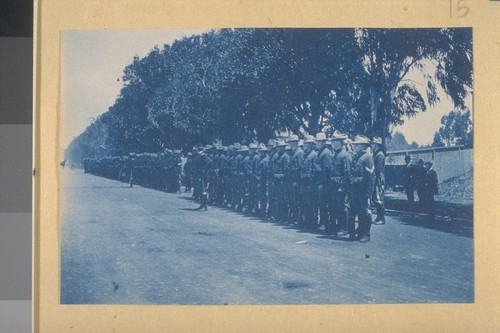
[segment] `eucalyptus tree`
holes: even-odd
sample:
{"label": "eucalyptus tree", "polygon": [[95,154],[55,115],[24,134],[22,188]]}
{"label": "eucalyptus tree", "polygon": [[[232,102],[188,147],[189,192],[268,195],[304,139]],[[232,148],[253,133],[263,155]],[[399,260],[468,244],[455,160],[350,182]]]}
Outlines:
{"label": "eucalyptus tree", "polygon": [[357,60],[363,64],[364,72],[361,78],[364,83],[365,90],[369,97],[369,103],[365,105],[359,105],[358,109],[364,116],[367,134],[380,136],[386,138],[392,125],[402,124],[404,116],[414,116],[419,112],[425,112],[429,105],[434,105],[439,102],[438,85],[448,95],[457,107],[463,107],[466,99],[472,92],[472,34],[471,29],[463,28],[451,29],[447,28],[437,29],[433,28],[425,29],[356,29],[356,38],[361,57]]}
{"label": "eucalyptus tree", "polygon": [[[283,132],[314,134],[320,131],[328,132],[337,129],[350,134],[360,133],[388,137],[391,127],[403,122],[405,116],[413,116],[438,102],[446,93],[459,109],[472,92],[472,46],[471,29],[220,29],[184,38],[162,48],[155,47],[144,59],[136,58],[126,67],[122,78],[124,85],[115,102],[103,116],[77,140],[91,154],[161,151],[165,148],[188,148],[199,143],[247,141],[255,140],[264,141]],[[97,145],[89,144],[95,139]]]}

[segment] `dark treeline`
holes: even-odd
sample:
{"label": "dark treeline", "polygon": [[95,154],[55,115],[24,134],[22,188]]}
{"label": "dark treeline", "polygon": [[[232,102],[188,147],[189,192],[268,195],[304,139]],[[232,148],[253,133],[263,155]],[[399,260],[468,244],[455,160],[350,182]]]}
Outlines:
{"label": "dark treeline", "polygon": [[[352,135],[359,133],[371,136],[389,137],[392,126],[402,124],[404,116],[413,116],[439,102],[439,86],[448,95],[457,107],[463,107],[465,99],[472,90],[472,29],[221,29],[185,38],[160,48],[156,47],[143,59],[136,58],[126,67],[122,78],[124,85],[114,105],[91,124],[81,135],[74,139],[66,151],[66,158],[79,163],[86,157],[114,156],[146,152],[160,152],[167,148],[188,149],[197,144],[208,144],[216,141],[226,144],[255,141],[265,142],[283,132],[313,135],[321,131],[328,134],[336,130]],[[415,72],[420,72],[420,82],[414,79]]]}

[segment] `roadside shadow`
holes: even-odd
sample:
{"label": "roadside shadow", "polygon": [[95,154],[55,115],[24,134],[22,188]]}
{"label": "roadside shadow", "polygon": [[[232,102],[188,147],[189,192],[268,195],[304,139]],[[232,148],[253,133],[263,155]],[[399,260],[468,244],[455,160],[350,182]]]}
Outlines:
{"label": "roadside shadow", "polygon": [[195,198],[188,196],[190,197],[186,196],[179,196],[178,198],[185,200],[191,201],[195,201]]}
{"label": "roadside shadow", "polygon": [[335,235],[330,235],[324,234],[322,235],[318,235],[317,238],[320,239],[325,239],[334,241],[347,242],[355,242],[354,240],[350,240],[347,236],[345,237],[339,237]]}
{"label": "roadside shadow", "polygon": [[[473,204],[462,204],[436,200],[435,203],[435,209],[436,215],[441,216],[448,216],[454,218],[459,218],[473,220]],[[391,209],[403,212],[417,213],[421,213],[421,209],[419,205],[418,201],[411,205],[409,204],[407,200],[403,199],[386,196],[385,199],[385,205],[387,209]]]}
{"label": "roadside shadow", "polygon": [[398,212],[387,212],[387,215],[392,216],[394,221],[407,225],[439,231],[449,233],[468,238],[473,238],[473,221],[471,220],[458,219],[449,217],[436,216],[434,220],[431,220],[428,216]]}

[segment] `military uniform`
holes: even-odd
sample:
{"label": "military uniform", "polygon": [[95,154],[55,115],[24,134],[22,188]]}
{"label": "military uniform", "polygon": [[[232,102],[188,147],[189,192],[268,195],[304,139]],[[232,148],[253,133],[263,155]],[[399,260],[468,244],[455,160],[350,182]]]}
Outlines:
{"label": "military uniform", "polygon": [[332,171],[330,175],[330,185],[332,197],[332,207],[331,214],[332,228],[336,231],[338,236],[343,236],[347,234],[347,227],[349,204],[348,199],[348,195],[350,188],[350,179],[352,159],[352,155],[347,150],[342,141],[348,137],[339,133],[334,133],[333,140],[340,142],[340,146],[334,150],[333,154]]}
{"label": "military uniform", "polygon": [[355,232],[353,222],[356,215],[358,218],[358,227],[356,231],[356,237],[362,242],[370,241],[370,232],[372,220],[369,205],[369,201],[373,191],[375,178],[374,174],[375,170],[373,157],[368,150],[370,143],[365,136],[357,136],[353,142],[356,146],[363,145],[357,149],[356,154],[353,160],[351,171],[351,180],[352,184],[351,191],[352,195],[351,200],[353,216],[351,217],[348,229],[351,239],[355,238]]}
{"label": "military uniform", "polygon": [[[290,221],[294,223],[299,223],[300,217],[300,173],[301,165],[303,161],[304,157],[304,152],[301,147],[297,146],[293,151],[290,161],[289,173],[289,177],[288,181],[289,185],[290,201]],[[294,135],[289,140],[298,143],[298,136]]]}
{"label": "military uniform", "polygon": [[173,180],[172,186],[173,184],[172,192],[176,193],[180,193],[181,179],[182,163],[181,156],[181,152],[180,150],[176,150],[174,151],[174,155],[172,158],[173,170],[172,174]]}
{"label": "military uniform", "polygon": [[376,209],[377,217],[376,215],[375,224],[385,224],[385,209],[384,205],[385,189],[385,149],[382,142],[382,139],[378,137],[373,138],[374,149],[375,182],[373,194],[372,195],[372,201]]}
{"label": "military uniform", "polygon": [[318,182],[318,197],[319,219],[319,225],[323,225],[328,233],[332,232],[330,220],[330,210],[332,207],[330,199],[331,199],[330,176],[333,163],[333,154],[330,149],[326,144],[326,137],[324,133],[318,133],[316,140],[321,148],[318,153],[318,157],[316,161],[317,165],[316,169],[318,173],[316,178]]}
{"label": "military uniform", "polygon": [[200,152],[203,148],[199,147],[194,151],[193,158],[193,198],[200,200],[203,192],[204,191],[202,181],[202,170],[200,165],[201,161]]}
{"label": "military uniform", "polygon": [[227,147],[221,147],[218,162],[217,188],[216,189],[216,205],[221,206],[224,204],[225,200],[226,187],[226,183],[228,180],[228,173],[229,169],[227,153]]}
{"label": "military uniform", "polygon": [[193,174],[192,176],[193,170],[193,164],[192,153],[188,153],[187,159],[185,164],[184,165],[184,170],[185,188],[185,192],[190,192],[192,187],[192,180]]}
{"label": "military uniform", "polygon": [[234,145],[230,145],[228,148],[227,163],[224,185],[224,206],[226,207],[230,207],[232,203],[233,187],[233,161],[235,157],[235,150]]}
{"label": "military uniform", "polygon": [[257,166],[256,172],[257,194],[257,214],[262,217],[266,216],[267,209],[268,203],[268,184],[269,164],[270,158],[267,153],[268,151],[266,147],[263,145],[259,148],[259,152],[262,158],[261,158]]}
{"label": "military uniform", "polygon": [[211,205],[215,203],[215,199],[217,182],[218,162],[218,156],[216,150],[211,146],[207,146],[207,156],[210,161],[208,173],[208,190],[207,188],[208,201]]}
{"label": "military uniform", "polygon": [[239,143],[235,143],[233,147],[234,153],[234,155],[232,159],[230,164],[231,182],[231,206],[234,210],[237,203],[239,194],[238,191],[238,165],[242,157],[239,151],[241,147]]}
{"label": "military uniform", "polygon": [[242,211],[246,203],[246,199],[247,193],[246,189],[247,183],[246,178],[249,159],[248,156],[248,147],[243,145],[239,151],[237,166],[237,182],[236,186],[237,190],[237,194],[235,207],[238,211]]}
{"label": "military uniform", "polygon": [[209,178],[208,177],[208,172],[211,167],[211,160],[201,148],[197,157],[197,163],[195,164],[196,172],[199,176],[201,188],[200,205],[196,210],[207,210],[208,199],[207,194],[207,190],[209,185],[208,182]]}
{"label": "military uniform", "polygon": [[278,152],[278,157],[273,167],[274,177],[274,181],[276,200],[276,206],[275,219],[278,221],[285,221],[288,214],[287,209],[285,181],[285,176],[288,172],[290,157],[285,151],[286,144],[283,140],[277,143],[279,151]]}
{"label": "military uniform", "polygon": [[258,195],[257,193],[258,183],[256,178],[257,176],[257,171],[258,165],[260,161],[260,156],[257,152],[257,144],[252,143],[249,147],[250,147],[249,158],[250,159],[249,164],[247,175],[248,202],[248,210],[250,213],[257,212],[257,199]]}
{"label": "military uniform", "polygon": [[273,219],[276,219],[277,207],[277,192],[276,185],[277,183],[274,177],[274,171],[276,167],[280,155],[277,147],[273,147],[272,151],[270,155],[270,159],[268,169],[268,216]]}
{"label": "military uniform", "polygon": [[233,199],[232,208],[235,210],[241,207],[241,200],[242,202],[241,195],[241,190],[240,185],[241,179],[240,181],[239,171],[241,163],[242,163],[243,157],[242,153],[240,151],[241,148],[239,148],[236,153],[236,155],[231,166],[231,169],[234,170],[233,177]]}
{"label": "military uniform", "polygon": [[[315,149],[311,145],[311,148],[305,148],[304,159],[301,165],[300,175],[301,177],[301,197],[302,225],[309,229],[316,227],[317,223],[317,204],[318,190],[316,178],[317,174],[317,164],[316,160],[318,155]],[[314,138],[308,137],[304,143],[314,145]]]}
{"label": "military uniform", "polygon": [[250,197],[252,170],[252,163],[251,163],[253,156],[250,156],[250,150],[248,149],[245,154],[243,158],[242,163],[239,174],[241,178],[242,202],[242,210],[249,211],[250,207]]}

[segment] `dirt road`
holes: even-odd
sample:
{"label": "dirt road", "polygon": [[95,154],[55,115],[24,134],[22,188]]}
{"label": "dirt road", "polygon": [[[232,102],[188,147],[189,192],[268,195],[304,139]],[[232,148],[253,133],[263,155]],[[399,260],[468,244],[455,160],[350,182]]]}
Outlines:
{"label": "dirt road", "polygon": [[85,174],[80,170],[65,170],[63,174],[61,224],[61,303],[113,304],[300,304],[469,302],[473,302],[473,241],[470,230],[451,221],[437,221],[435,225],[427,225],[417,216],[389,215],[385,226],[372,226],[372,241],[367,243],[349,242],[318,233],[312,233],[246,216],[228,210],[210,207],[207,212],[192,211],[197,205],[189,200],[189,194],[170,194],[139,187],[129,188],[126,184]]}

